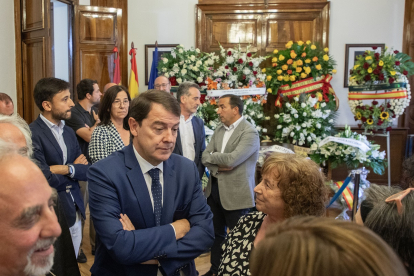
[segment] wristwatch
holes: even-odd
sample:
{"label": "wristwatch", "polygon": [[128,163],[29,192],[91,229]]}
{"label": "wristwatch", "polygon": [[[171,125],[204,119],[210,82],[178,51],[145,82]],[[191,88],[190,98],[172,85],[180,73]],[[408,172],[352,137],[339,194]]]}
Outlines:
{"label": "wristwatch", "polygon": [[73,166],[69,165],[68,166],[68,171],[69,171],[68,175],[72,175],[73,173]]}

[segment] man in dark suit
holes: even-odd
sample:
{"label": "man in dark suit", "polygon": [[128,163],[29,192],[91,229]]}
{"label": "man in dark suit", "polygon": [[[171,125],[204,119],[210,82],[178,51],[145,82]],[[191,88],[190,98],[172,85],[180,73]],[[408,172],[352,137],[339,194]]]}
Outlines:
{"label": "man in dark suit", "polygon": [[179,130],[175,147],[173,153],[181,155],[195,162],[199,172],[200,180],[203,176],[205,167],[201,160],[203,151],[205,150],[205,133],[203,121],[199,117],[194,116],[200,103],[200,88],[197,84],[190,82],[182,82],[178,88],[177,95],[177,99],[180,105],[181,111]]}
{"label": "man in dark suit", "polygon": [[70,98],[69,85],[66,81],[54,78],[42,78],[36,85],[34,91],[34,99],[36,104],[41,111],[39,116],[30,126],[32,133],[34,157],[37,161],[50,186],[56,189],[62,204],[71,234],[76,256],[78,255],[82,235],[81,226],[81,216],[85,218],[85,212],[83,200],[80,191],[78,180],[86,181],[86,172],[89,166],[85,156],[81,152],[75,133],[70,127],[66,127],[63,120],[68,119],[71,115],[71,108],[75,105]]}
{"label": "man in dark suit", "polygon": [[140,94],[131,104],[129,123],[132,140],[130,145],[91,166],[88,172],[90,203],[90,209],[96,232],[96,253],[95,262],[91,269],[92,275],[107,276],[140,275],[154,276],[159,275],[197,275],[193,260],[211,246],[213,238],[212,214],[205,200],[195,163],[181,156],[172,153],[175,143],[179,126],[180,106],[171,94],[155,91]]}

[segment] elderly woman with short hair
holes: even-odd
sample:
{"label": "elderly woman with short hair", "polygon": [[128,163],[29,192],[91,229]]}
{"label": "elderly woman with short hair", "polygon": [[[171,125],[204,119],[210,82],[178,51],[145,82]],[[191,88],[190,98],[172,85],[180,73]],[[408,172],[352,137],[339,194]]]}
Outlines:
{"label": "elderly woman with short hair", "polygon": [[256,199],[256,207],[259,212],[252,212],[242,217],[235,228],[231,231],[223,245],[223,253],[218,275],[250,275],[249,266],[250,253],[260,240],[262,240],[268,227],[276,223],[283,221],[288,218],[299,215],[306,216],[323,216],[325,213],[325,205],[327,198],[327,190],[324,181],[324,176],[318,165],[309,159],[293,154],[286,154],[274,153],[267,158],[262,168],[262,180],[259,185],[255,187]]}

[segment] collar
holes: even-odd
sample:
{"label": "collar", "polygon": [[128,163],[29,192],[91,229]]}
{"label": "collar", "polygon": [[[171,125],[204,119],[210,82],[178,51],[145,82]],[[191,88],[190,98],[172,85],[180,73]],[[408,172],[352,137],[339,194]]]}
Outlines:
{"label": "collar", "polygon": [[137,151],[133,145],[132,144],[134,152],[141,169],[141,170],[144,175],[146,173],[150,170],[154,168],[158,168],[162,173],[163,171],[163,162],[162,162],[156,166],[154,166],[147,161],[141,156],[140,155]]}
{"label": "collar", "polygon": [[180,120],[181,118],[184,122],[188,122],[191,121],[194,116],[194,114],[191,114],[187,120],[186,121],[184,115],[180,115]]}
{"label": "collar", "polygon": [[[89,112],[83,108],[82,104],[81,106],[79,102],[77,102],[74,107],[75,108],[76,108],[81,112],[90,114],[90,112]],[[91,113],[93,109],[93,105],[91,108]]]}
{"label": "collar", "polygon": [[242,115],[240,118],[228,127],[223,124],[223,125],[227,132],[228,131],[234,129],[238,126],[244,117]]}
{"label": "collar", "polygon": [[60,125],[57,125],[48,120],[47,118],[42,115],[44,114],[40,114],[40,117],[51,130],[52,128],[57,127],[61,129],[62,131],[65,125],[65,123],[62,119],[59,124]]}

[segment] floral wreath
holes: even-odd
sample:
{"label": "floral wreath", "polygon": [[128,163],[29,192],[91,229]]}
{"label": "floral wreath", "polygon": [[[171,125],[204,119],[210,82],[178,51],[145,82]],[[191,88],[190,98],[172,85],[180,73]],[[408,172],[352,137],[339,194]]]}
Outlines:
{"label": "floral wreath", "polygon": [[272,57],[272,67],[261,70],[267,74],[266,79],[266,85],[268,93],[276,94],[277,98],[275,103],[278,113],[274,115],[276,119],[277,125],[275,133],[275,141],[292,143],[301,146],[306,146],[316,149],[320,141],[334,132],[334,123],[336,116],[335,112],[338,105],[338,100],[330,84],[332,78],[331,74],[337,73],[334,68],[335,62],[329,55],[329,49],[320,47],[310,41],[305,42],[301,41],[295,42],[289,41],[286,45],[286,50],[274,50]]}
{"label": "floral wreath", "polygon": [[[380,129],[390,130],[392,125],[393,121],[403,114],[411,99],[411,91],[407,76],[414,74],[414,64],[409,56],[396,50],[389,52],[386,46],[381,52],[377,51],[377,47],[373,47],[373,51],[369,50],[365,51],[363,55],[357,57],[354,68],[350,71],[351,75],[349,82],[348,102],[355,120],[361,122],[360,126],[373,131]],[[363,104],[364,100],[372,100],[371,104]],[[385,101],[379,104],[379,100]]]}

